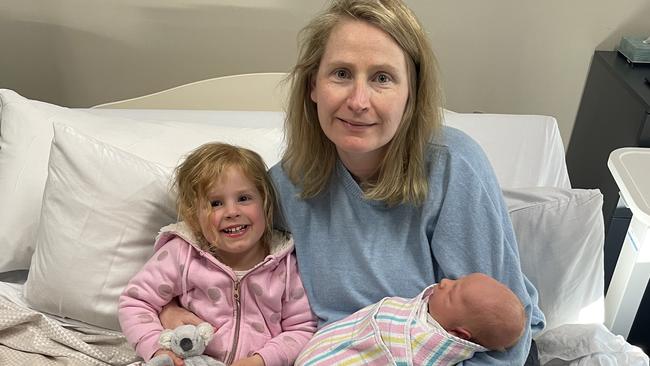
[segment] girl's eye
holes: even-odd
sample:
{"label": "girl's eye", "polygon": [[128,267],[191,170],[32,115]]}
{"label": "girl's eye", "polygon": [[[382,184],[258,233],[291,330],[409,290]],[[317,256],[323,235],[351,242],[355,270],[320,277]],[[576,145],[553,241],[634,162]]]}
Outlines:
{"label": "girl's eye", "polygon": [[251,197],[247,196],[241,196],[239,199],[240,202],[245,202],[251,200]]}
{"label": "girl's eye", "polygon": [[214,200],[210,201],[211,208],[212,207],[218,207],[222,205],[222,202],[218,200]]}

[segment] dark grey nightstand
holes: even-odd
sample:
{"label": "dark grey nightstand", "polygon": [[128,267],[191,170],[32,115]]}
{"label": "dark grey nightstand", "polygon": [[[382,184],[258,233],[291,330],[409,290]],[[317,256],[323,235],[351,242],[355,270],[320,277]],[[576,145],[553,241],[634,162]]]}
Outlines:
{"label": "dark grey nightstand", "polygon": [[643,79],[650,76],[650,64],[630,65],[623,56],[614,51],[595,51],[566,155],[569,177],[574,188],[599,188],[604,196],[603,212],[605,219],[605,229],[609,229],[610,220],[619,198],[617,187],[607,168],[607,161],[610,153],[618,147],[650,147],[650,88]]}

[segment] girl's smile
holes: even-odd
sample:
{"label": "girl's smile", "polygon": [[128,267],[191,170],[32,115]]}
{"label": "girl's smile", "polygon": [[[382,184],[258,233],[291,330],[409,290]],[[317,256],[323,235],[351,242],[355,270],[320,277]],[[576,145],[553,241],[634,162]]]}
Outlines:
{"label": "girl's smile", "polygon": [[228,167],[214,184],[210,188],[208,194],[209,206],[201,210],[199,217],[199,221],[203,235],[210,245],[213,252],[225,264],[236,270],[249,269],[264,259],[265,250],[260,241],[264,232],[266,225],[262,199],[261,195],[251,180],[237,167]]}

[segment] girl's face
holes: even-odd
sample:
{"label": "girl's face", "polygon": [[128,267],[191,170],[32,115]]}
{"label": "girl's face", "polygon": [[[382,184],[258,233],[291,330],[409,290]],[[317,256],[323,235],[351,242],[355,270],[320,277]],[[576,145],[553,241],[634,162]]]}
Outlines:
{"label": "girl's face", "polygon": [[324,133],[335,145],[343,163],[365,161],[376,165],[385,153],[387,144],[395,135],[401,121],[409,95],[409,80],[405,53],[390,35],[367,22],[349,19],[341,21],[332,31],[329,37],[317,72],[312,81],[311,100],[316,103],[319,122]]}
{"label": "girl's face", "polygon": [[251,180],[237,167],[228,167],[215,183],[208,189],[208,207],[202,209],[199,213],[199,222],[204,237],[211,245],[215,253],[223,263],[236,270],[245,270],[251,268],[264,259],[265,251],[260,241],[266,227],[262,196]]}

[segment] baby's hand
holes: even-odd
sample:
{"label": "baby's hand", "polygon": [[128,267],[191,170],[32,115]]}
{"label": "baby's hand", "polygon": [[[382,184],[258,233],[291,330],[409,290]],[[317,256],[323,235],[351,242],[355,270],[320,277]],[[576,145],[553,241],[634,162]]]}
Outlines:
{"label": "baby's hand", "polygon": [[184,361],[176,355],[171,351],[163,349],[156,351],[153,358],[145,364],[148,366],[184,366]]}
{"label": "baby's hand", "polygon": [[231,366],[265,366],[265,364],[261,356],[257,354],[254,354],[253,356],[243,359],[237,361],[232,364]]}

